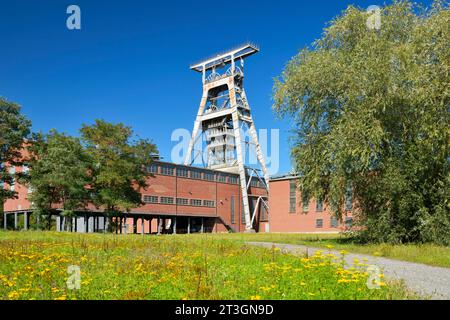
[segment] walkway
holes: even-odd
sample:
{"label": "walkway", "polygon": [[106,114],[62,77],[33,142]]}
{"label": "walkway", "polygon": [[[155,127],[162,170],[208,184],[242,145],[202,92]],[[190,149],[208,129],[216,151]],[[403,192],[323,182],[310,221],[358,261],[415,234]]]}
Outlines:
{"label": "walkway", "polygon": [[[385,258],[381,257],[377,257],[369,255],[348,253],[345,257],[346,265],[352,265],[355,258],[360,260],[367,259],[367,264],[378,266],[383,272],[388,279],[404,280],[405,284],[412,290],[431,299],[450,299],[450,268],[437,267]],[[329,252],[339,256],[339,251],[309,247],[301,245],[286,244],[282,244],[266,242],[247,242],[248,244],[270,248],[274,246],[288,252],[296,254],[304,254],[313,255],[316,251]]]}

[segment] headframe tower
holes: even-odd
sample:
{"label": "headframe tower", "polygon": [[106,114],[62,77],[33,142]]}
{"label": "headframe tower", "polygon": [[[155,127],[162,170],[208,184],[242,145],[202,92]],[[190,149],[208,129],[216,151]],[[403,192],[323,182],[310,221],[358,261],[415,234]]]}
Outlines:
{"label": "headframe tower", "polygon": [[[259,48],[255,44],[247,43],[234,49],[212,57],[190,66],[190,69],[202,73],[203,92],[184,164],[191,165],[199,154],[193,151],[198,138],[204,134],[206,142],[207,161],[204,161],[205,166],[212,169],[239,174],[246,231],[252,232],[257,208],[251,212],[249,197],[253,196],[248,192],[252,178],[258,178],[268,190],[268,184],[269,178],[265,162],[258,139],[256,130],[243,85],[244,74],[243,70],[244,64],[244,59],[258,52]],[[255,147],[259,169],[249,167],[245,165],[244,153],[245,141],[243,141],[242,133],[244,129],[248,130],[250,143]],[[203,161],[203,151],[199,152]],[[262,172],[262,177],[258,172]],[[267,203],[263,202],[266,207]]]}

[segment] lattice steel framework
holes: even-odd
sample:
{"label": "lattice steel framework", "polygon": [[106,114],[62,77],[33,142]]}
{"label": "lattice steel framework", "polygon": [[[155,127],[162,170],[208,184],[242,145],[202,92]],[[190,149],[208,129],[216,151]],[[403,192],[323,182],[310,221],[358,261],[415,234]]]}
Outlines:
{"label": "lattice steel framework", "polygon": [[[244,63],[243,59],[258,52],[259,48],[253,44],[247,43],[234,49],[205,60],[190,66],[192,70],[202,73],[203,93],[185,160],[185,165],[191,165],[199,154],[193,151],[198,138],[204,135],[206,142],[207,161],[203,160],[203,150],[199,150],[202,160],[206,167],[227,172],[239,173],[243,204],[243,211],[245,218],[246,231],[254,230],[256,210],[260,201],[259,197],[255,208],[251,214],[249,198],[253,196],[248,192],[251,180],[255,174],[268,190],[268,184],[269,178],[250,109],[243,86],[244,73],[243,71]],[[252,143],[255,148],[258,162],[263,178],[257,174],[255,168],[249,168],[245,166],[244,151],[244,143],[241,129],[247,129]]]}

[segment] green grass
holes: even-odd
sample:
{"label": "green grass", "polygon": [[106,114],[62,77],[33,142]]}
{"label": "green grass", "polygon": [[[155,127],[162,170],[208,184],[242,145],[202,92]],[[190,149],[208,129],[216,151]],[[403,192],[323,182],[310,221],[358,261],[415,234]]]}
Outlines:
{"label": "green grass", "polygon": [[[325,254],[311,257],[299,257],[284,253],[276,249],[264,249],[246,245],[237,237],[227,238],[212,234],[151,236],[129,235],[77,234],[48,232],[0,232],[0,299],[245,299],[409,299],[418,298],[401,284],[388,282],[381,276],[378,281],[379,289],[369,289],[366,284],[369,275],[362,264],[346,271],[342,267],[342,257],[332,257]],[[70,291],[66,284],[69,277],[66,269],[71,265],[79,266],[81,271],[81,289]]]}
{"label": "green grass", "polygon": [[281,234],[274,233],[264,234],[238,234],[216,235],[222,237],[229,239],[234,239],[242,241],[256,241],[306,245],[311,247],[326,248],[331,245],[337,250],[346,250],[353,253],[359,253],[380,256],[405,261],[450,268],[450,247],[428,244],[407,244],[403,245],[381,244],[359,244],[354,239],[338,234]]}

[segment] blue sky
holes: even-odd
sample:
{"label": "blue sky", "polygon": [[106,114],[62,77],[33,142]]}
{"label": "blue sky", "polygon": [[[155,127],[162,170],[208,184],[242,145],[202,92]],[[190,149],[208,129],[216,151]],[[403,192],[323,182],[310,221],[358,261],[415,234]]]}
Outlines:
{"label": "blue sky", "polygon": [[[0,0],[0,95],[23,106],[24,114],[33,121],[33,130],[46,132],[52,128],[75,135],[83,123],[92,123],[97,117],[113,122],[122,122],[131,126],[139,136],[153,139],[165,159],[170,160],[171,149],[177,143],[171,141],[171,133],[176,127],[191,130],[201,96],[201,76],[188,68],[190,63],[248,41],[256,42],[261,48],[261,52],[247,59],[245,66],[246,75],[245,87],[257,128],[280,129],[280,163],[278,174],[290,171],[289,141],[291,125],[288,119],[277,120],[271,110],[273,78],[279,75],[290,58],[321,35],[324,26],[350,4],[366,8],[370,5],[384,5],[375,1],[318,1],[257,1],[231,2],[234,6],[227,6],[225,1],[91,1],[72,0],[8,1]],[[66,25],[66,9],[71,3],[81,7],[81,30],[67,30]]]}

